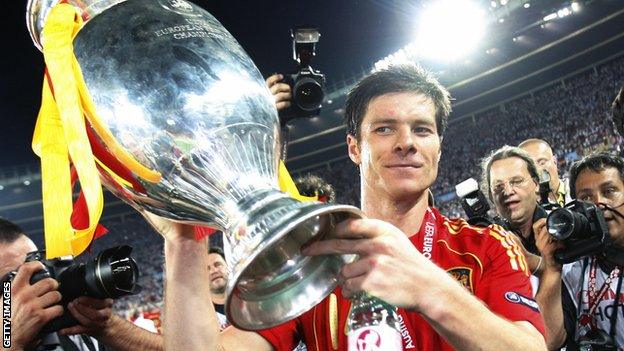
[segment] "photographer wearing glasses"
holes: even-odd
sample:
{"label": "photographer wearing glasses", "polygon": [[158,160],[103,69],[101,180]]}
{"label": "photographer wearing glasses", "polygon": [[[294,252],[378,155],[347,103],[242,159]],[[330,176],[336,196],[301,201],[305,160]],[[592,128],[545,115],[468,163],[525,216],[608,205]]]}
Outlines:
{"label": "photographer wearing glasses", "polygon": [[536,275],[541,267],[540,258],[535,255],[539,253],[535,244],[535,238],[532,226],[535,221],[546,216],[545,210],[538,206],[537,190],[538,186],[538,173],[536,165],[527,152],[519,148],[506,145],[494,151],[482,160],[482,187],[488,195],[490,200],[495,206],[497,212],[506,224],[507,228],[515,233],[526,250],[527,262],[531,271]]}
{"label": "photographer wearing glasses", "polygon": [[[549,233],[549,229],[545,223],[536,224],[537,246],[544,260],[544,270],[540,280],[540,287],[537,296],[546,323],[549,349],[557,349],[565,345],[568,351],[575,350],[624,350],[624,314],[622,288],[622,271],[624,264],[624,162],[622,158],[604,153],[587,156],[573,165],[570,171],[570,184],[572,196],[581,201],[595,204],[601,210],[611,240],[601,250],[564,267],[555,258],[557,253],[566,248],[564,242],[555,240]],[[552,233],[557,228],[550,228]]]}

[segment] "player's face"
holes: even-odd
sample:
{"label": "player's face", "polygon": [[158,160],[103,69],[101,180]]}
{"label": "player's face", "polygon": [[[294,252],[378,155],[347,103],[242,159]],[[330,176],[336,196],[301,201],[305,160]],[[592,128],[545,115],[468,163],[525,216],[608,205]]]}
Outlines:
{"label": "player's face", "polygon": [[526,165],[525,161],[517,157],[512,157],[499,160],[493,162],[490,169],[490,190],[498,213],[515,227],[523,226],[532,221],[533,214],[537,203],[536,192],[538,188],[537,182],[532,179]]}
{"label": "player's face", "polygon": [[208,256],[208,265],[210,284],[210,288],[213,293],[224,293],[227,283],[227,279],[228,275],[226,263],[223,258],[219,254],[215,253],[210,253]]}
{"label": "player's face", "polygon": [[[580,172],[575,182],[576,194],[577,199],[596,204],[603,204],[615,209],[620,213],[624,214],[624,184],[617,169],[612,167],[608,167],[598,172],[596,172],[590,169],[586,169]],[[616,245],[624,248],[624,220],[612,211],[608,209],[604,211],[604,216],[609,228],[609,232]]]}
{"label": "player's face", "polygon": [[429,188],[436,179],[440,152],[440,138],[437,133],[434,104],[431,99],[421,94],[410,92],[384,94],[371,100],[361,123],[359,140],[349,134],[347,139],[350,158],[360,167],[362,187],[373,194],[394,199],[400,199],[417,195]]}

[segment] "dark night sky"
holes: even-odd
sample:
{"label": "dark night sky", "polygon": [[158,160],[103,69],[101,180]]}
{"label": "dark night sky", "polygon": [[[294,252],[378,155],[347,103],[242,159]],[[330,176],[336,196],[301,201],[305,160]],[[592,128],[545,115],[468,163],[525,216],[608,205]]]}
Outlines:
{"label": "dark night sky", "polygon": [[[346,0],[285,1],[281,2],[265,1],[232,0],[219,2],[199,1],[195,2],[210,12],[239,40],[265,77],[274,72],[287,72],[295,69],[291,56],[291,41],[289,31],[292,26],[304,24],[316,25],[322,34],[313,66],[326,74],[329,83],[352,76],[363,67],[368,67],[375,61],[405,45],[413,32],[413,10],[403,5],[409,2],[394,0],[370,0],[366,1]],[[31,42],[25,23],[26,1],[10,0],[3,2],[1,22],[4,47],[0,56],[1,83],[0,88],[0,167],[38,162],[30,148],[32,132],[39,107],[43,69],[43,57]]]}

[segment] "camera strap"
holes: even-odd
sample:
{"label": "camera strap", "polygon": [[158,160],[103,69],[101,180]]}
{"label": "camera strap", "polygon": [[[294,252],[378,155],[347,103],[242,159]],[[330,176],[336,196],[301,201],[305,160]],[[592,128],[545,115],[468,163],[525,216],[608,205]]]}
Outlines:
{"label": "camera strap", "polygon": [[[619,276],[622,269],[618,265],[613,269],[605,280],[600,289],[596,293],[596,273],[598,268],[597,259],[592,259],[589,272],[588,289],[588,313],[581,315],[581,323],[585,322],[589,322],[593,329],[597,328],[594,313],[598,305],[610,288],[612,280]],[[617,301],[617,295],[615,299]]]}
{"label": "camera strap", "polygon": [[610,336],[615,340],[616,329],[616,325],[618,317],[618,308],[620,299],[622,294],[621,290],[623,278],[623,274],[621,273],[620,273],[613,305],[613,310],[611,318]]}

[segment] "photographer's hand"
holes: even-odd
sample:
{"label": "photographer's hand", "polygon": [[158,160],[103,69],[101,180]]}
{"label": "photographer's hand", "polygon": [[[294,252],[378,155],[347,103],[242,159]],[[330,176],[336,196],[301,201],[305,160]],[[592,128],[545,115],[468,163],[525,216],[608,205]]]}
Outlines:
{"label": "photographer's hand", "polygon": [[63,308],[57,303],[61,301],[61,295],[57,290],[58,284],[54,279],[48,278],[39,281],[32,285],[30,283],[31,276],[36,272],[44,269],[43,265],[39,262],[27,262],[20,267],[11,284],[12,307],[11,316],[11,325],[12,345],[10,350],[23,350],[33,345],[36,340],[37,335],[44,325],[54,318],[61,316],[63,312]]}
{"label": "photographer's hand", "polygon": [[566,338],[561,297],[561,286],[562,266],[554,258],[554,252],[561,247],[561,243],[553,239],[547,231],[546,219],[542,218],[533,224],[533,230],[535,237],[537,247],[543,259],[543,269],[540,279],[539,287],[536,296],[536,300],[539,304],[541,313],[544,319],[546,330],[546,341],[549,350],[557,350],[561,348]]}
{"label": "photographer's hand", "polygon": [[72,327],[61,330],[61,333],[65,335],[82,334],[87,334],[96,337],[100,336],[109,326],[112,316],[112,311],[113,299],[108,299],[102,300],[84,296],[82,296],[69,303],[68,308],[70,312],[80,324]]}
{"label": "photographer's hand", "polygon": [[136,350],[153,351],[160,351],[164,349],[164,344],[161,336],[142,329],[127,321],[118,316],[114,315],[112,311],[113,299],[107,299],[103,300],[82,296],[70,303],[68,308],[72,314],[80,323],[80,325],[61,330],[61,333],[66,335],[81,334],[87,334],[97,338],[102,342],[116,350],[121,351],[132,351]]}
{"label": "photographer's hand", "polygon": [[278,73],[272,75],[266,79],[266,83],[269,88],[275,99],[276,108],[279,110],[283,110],[291,106],[292,93],[290,85],[281,82],[284,78],[282,74],[276,74]]}
{"label": "photographer's hand", "polygon": [[543,271],[556,272],[561,272],[562,267],[554,258],[554,254],[556,250],[562,247],[562,244],[551,237],[547,230],[546,219],[542,218],[537,221],[533,224],[533,233],[534,231],[536,245],[543,259]]}

